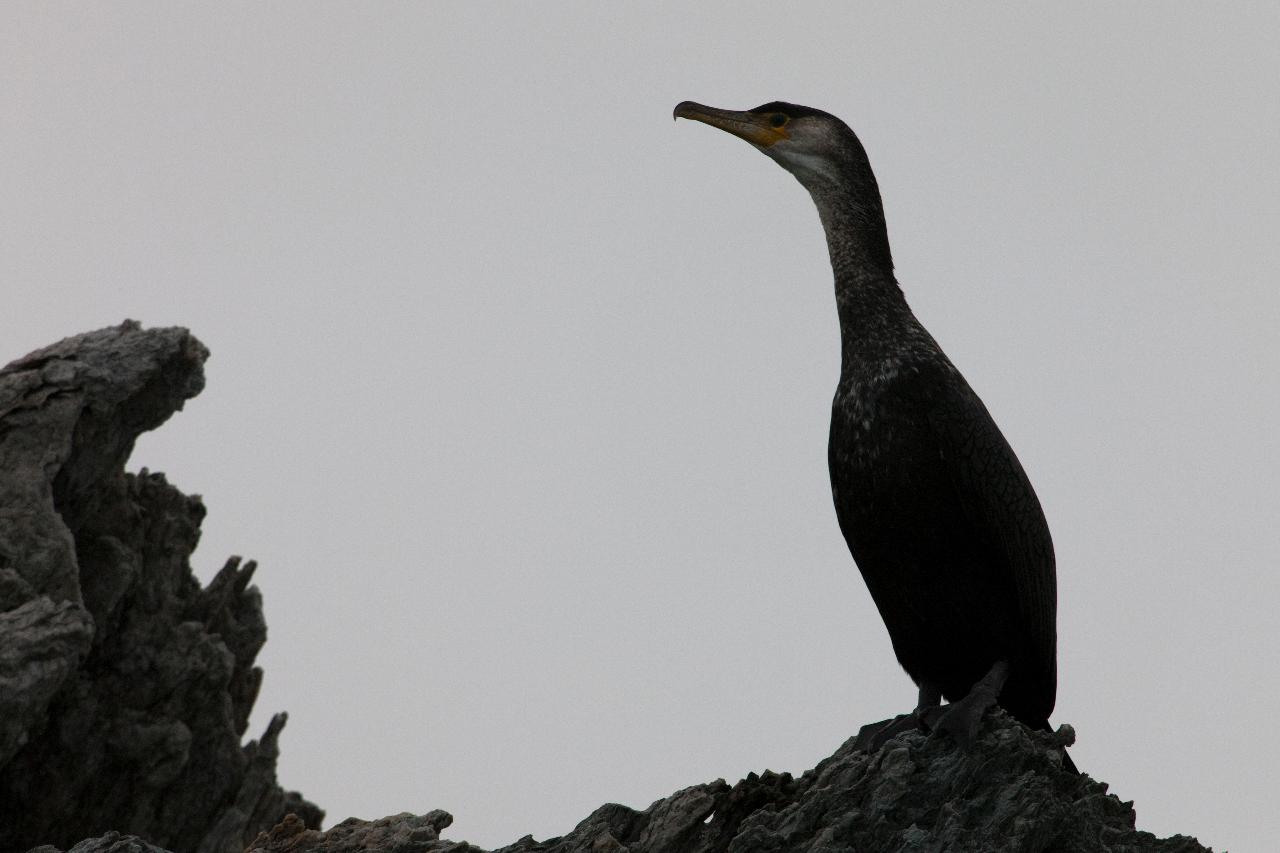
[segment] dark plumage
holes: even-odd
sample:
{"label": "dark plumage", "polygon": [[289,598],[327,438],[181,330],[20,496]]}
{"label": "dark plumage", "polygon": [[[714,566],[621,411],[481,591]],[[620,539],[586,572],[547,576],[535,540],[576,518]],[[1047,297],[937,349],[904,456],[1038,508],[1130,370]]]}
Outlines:
{"label": "dark plumage", "polygon": [[[911,312],[896,281],[878,186],[861,142],[843,122],[822,111],[775,101],[744,113],[718,110],[687,102],[677,107],[675,115],[699,120],[740,136],[794,174],[812,195],[825,229],[834,275],[842,345],[841,373],[832,408],[829,461],[833,497],[842,532],[888,629],[897,658],[921,690],[917,716],[924,717],[940,699],[963,700],[985,676],[1002,707],[1030,727],[1047,729],[1056,691],[1055,611],[1056,595],[1054,552],[1041,507],[1022,467],[979,398]],[[972,734],[985,703],[958,726]]]}

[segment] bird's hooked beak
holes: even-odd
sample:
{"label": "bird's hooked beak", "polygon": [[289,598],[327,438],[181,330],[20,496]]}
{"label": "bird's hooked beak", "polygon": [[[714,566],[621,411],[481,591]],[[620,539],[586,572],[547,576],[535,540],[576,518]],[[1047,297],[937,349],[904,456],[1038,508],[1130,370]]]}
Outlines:
{"label": "bird's hooked beak", "polygon": [[719,109],[684,100],[676,106],[673,115],[675,119],[684,118],[702,122],[730,133],[762,148],[767,148],[790,135],[784,126],[773,126],[770,122],[771,118],[770,114],[757,114],[745,111],[735,111]]}

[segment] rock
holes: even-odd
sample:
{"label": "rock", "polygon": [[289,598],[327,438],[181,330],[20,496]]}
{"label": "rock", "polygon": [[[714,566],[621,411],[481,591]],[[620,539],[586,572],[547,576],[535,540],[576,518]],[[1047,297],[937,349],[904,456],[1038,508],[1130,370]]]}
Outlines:
{"label": "rock", "polygon": [[372,821],[350,818],[323,833],[308,829],[296,815],[291,815],[270,831],[260,834],[247,849],[246,853],[306,853],[323,850],[332,853],[360,853],[364,851],[385,851],[397,853],[412,853],[419,850],[480,850],[465,843],[451,842],[438,843],[439,832],[451,824],[453,818],[445,812],[437,810],[421,816],[404,813]]}
{"label": "rock", "polygon": [[[170,853],[149,843],[133,835],[125,835],[112,831],[101,837],[85,840],[75,845],[68,853]],[[31,853],[62,853],[55,847],[47,845],[32,849]]]}
{"label": "rock", "polygon": [[275,761],[283,714],[274,719],[260,742],[240,743],[263,674],[252,664],[266,637],[259,593],[248,584],[255,567],[233,558],[204,590],[188,567],[205,510],[199,499],[182,494],[157,473],[126,474],[123,469],[139,434],[160,425],[202,389],[206,349],[184,329],[145,329],[130,323],[69,338],[11,363],[0,372],[0,741],[0,852],[46,845],[83,851],[169,850],[232,853],[293,810],[310,826],[320,826],[321,811],[275,783]]}
{"label": "rock", "polygon": [[71,602],[56,602],[45,596],[37,596],[0,614],[0,761],[0,767],[26,745],[32,728],[42,717],[55,695],[88,651],[92,635],[92,622],[82,608]]}
{"label": "rock", "polygon": [[[540,842],[526,837],[496,853],[854,853],[858,851],[1028,853],[1203,853],[1207,850],[1191,837],[1161,838],[1136,830],[1133,806],[1108,794],[1106,785],[1064,769],[1060,747],[1074,735],[1032,732],[996,708],[988,714],[973,752],[963,752],[949,738],[912,731],[897,736],[873,754],[864,751],[865,738],[851,738],[830,757],[799,778],[771,772],[751,775],[731,787],[721,780],[683,789],[639,812],[614,803],[600,807],[565,836]],[[478,849],[462,842],[439,840],[436,834],[452,821],[439,810],[422,817],[399,815],[372,822],[349,820],[325,833],[309,830],[294,818],[255,838],[246,853],[334,853],[359,850],[381,853],[459,853]]]}
{"label": "rock", "polygon": [[[260,740],[240,743],[263,674],[252,664],[266,637],[258,591],[249,584],[256,566],[233,557],[203,590],[188,569],[204,510],[198,498],[183,496],[157,473],[124,474],[123,465],[138,434],[159,425],[202,387],[205,349],[183,329],[144,330],[128,323],[57,343],[0,370],[0,566],[0,853],[169,853],[343,853],[483,853],[472,845],[439,837],[453,819],[444,811],[345,821],[321,833],[322,811],[276,783],[275,766],[285,715],[275,716]],[[1064,769],[1062,748],[1075,740],[1073,731],[1032,732],[997,709],[988,713],[972,751],[962,751],[947,737],[908,730],[872,751],[869,726],[800,778],[766,771],[730,786],[723,780],[687,787],[641,811],[615,804],[602,805],[565,836],[538,842],[528,835],[497,853],[787,853],[1005,851],[1021,853],[1202,853],[1207,849],[1189,837],[1158,838],[1135,828],[1135,811],[1090,777]]]}

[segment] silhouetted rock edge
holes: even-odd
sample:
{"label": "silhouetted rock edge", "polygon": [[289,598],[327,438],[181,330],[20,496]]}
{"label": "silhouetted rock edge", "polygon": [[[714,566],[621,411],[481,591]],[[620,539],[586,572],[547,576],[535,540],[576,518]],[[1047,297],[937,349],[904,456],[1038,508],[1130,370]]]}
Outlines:
{"label": "silhouetted rock edge", "polygon": [[255,567],[233,558],[203,590],[188,566],[205,510],[198,497],[185,496],[156,473],[126,474],[123,468],[140,433],[159,426],[203,388],[206,348],[183,328],[143,329],[133,321],[73,337],[20,358],[0,370],[0,766],[0,851],[20,851],[41,843],[65,847],[112,830],[134,833],[155,845],[188,853],[234,853],[292,811],[318,827],[322,812],[275,782],[277,739],[286,718],[278,714],[260,740],[240,743],[263,673],[252,664],[267,635],[258,590],[248,584]]}
{"label": "silhouetted rock edge", "polygon": [[[249,583],[255,567],[234,558],[201,590],[188,565],[205,509],[198,498],[184,496],[157,474],[122,471],[137,435],[162,423],[202,388],[205,348],[184,329],[151,329],[128,323],[67,339],[12,363],[0,373],[0,614],[0,852],[32,848],[33,853],[231,853],[244,847],[252,853],[478,851],[476,846],[439,837],[453,819],[444,811],[345,821],[321,833],[319,809],[275,783],[277,740],[286,718],[277,714],[260,740],[239,744],[263,674],[252,662],[266,637],[259,594]],[[1135,810],[1091,778],[1063,770],[1061,748],[1074,735],[1030,731],[997,709],[989,714],[974,750],[962,752],[949,739],[910,730],[871,753],[857,736],[800,778],[767,771],[729,786],[724,780],[684,788],[640,811],[619,804],[602,805],[565,836],[538,842],[527,835],[499,853],[773,853],[777,851],[1016,851],[1023,853],[1191,853],[1208,849],[1184,835],[1163,839],[1137,830]]]}
{"label": "silhouetted rock edge", "polygon": [[[921,851],[1018,851],[1022,853],[1069,853],[1101,851],[1188,853],[1207,850],[1194,839],[1180,836],[1164,839],[1136,830],[1133,806],[1107,793],[1107,785],[1062,769],[1061,745],[1073,735],[1033,732],[998,710],[989,713],[975,750],[965,754],[948,737],[908,731],[869,754],[856,736],[799,779],[785,773],[752,774],[731,787],[722,780],[683,789],[641,811],[615,804],[601,806],[565,836],[540,842],[526,836],[498,853],[660,853],[762,853],[766,851]],[[359,850],[449,853],[478,850],[470,844],[439,839],[452,818],[437,810],[424,816],[398,815],[370,822],[351,819],[322,834],[291,818],[259,837],[248,848],[253,853],[333,853]]]}

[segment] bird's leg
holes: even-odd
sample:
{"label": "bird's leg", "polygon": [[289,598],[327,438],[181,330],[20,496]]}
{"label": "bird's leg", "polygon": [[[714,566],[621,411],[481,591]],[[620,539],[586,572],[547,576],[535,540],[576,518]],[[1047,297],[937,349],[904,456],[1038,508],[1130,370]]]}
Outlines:
{"label": "bird's leg", "polygon": [[932,713],[937,711],[942,697],[940,688],[928,682],[920,684],[917,706],[910,714],[900,715],[887,722],[866,740],[867,751],[876,752],[891,739],[904,732],[930,728],[928,722]]}
{"label": "bird's leg", "polygon": [[1008,675],[1008,661],[1000,660],[995,663],[984,677],[973,686],[965,697],[941,709],[931,727],[936,732],[950,732],[964,751],[970,750],[976,739],[981,720],[986,710],[995,704]]}
{"label": "bird's leg", "polygon": [[918,703],[912,714],[921,728],[931,731],[943,712],[941,705],[942,697],[941,689],[933,684],[925,682],[920,684]]}
{"label": "bird's leg", "polygon": [[941,690],[937,685],[927,682],[920,684],[919,691],[918,702],[914,714],[918,716],[923,717],[929,709],[937,707],[941,704],[942,696]]}

